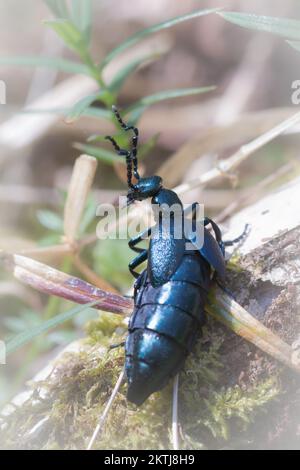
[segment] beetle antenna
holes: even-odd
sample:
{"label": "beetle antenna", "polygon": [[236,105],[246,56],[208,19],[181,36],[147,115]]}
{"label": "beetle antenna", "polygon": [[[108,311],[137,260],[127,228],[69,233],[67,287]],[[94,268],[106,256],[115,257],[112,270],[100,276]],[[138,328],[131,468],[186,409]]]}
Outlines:
{"label": "beetle antenna", "polygon": [[131,142],[131,157],[133,164],[133,172],[136,179],[140,179],[140,176],[138,172],[137,148],[138,144],[139,134],[139,129],[134,126],[130,126],[125,123],[121,117],[119,112],[115,105],[112,106],[112,111],[113,111],[122,129],[127,132],[128,131],[133,131],[133,136]]}
{"label": "beetle antenna", "polygon": [[91,450],[93,446],[98,435],[101,435],[101,432],[104,426],[109,412],[115,398],[119,390],[124,378],[125,370],[124,368],[123,368],[118,379],[110,397],[95,429],[92,437],[89,442],[87,449],[87,450]]}
{"label": "beetle antenna", "polygon": [[172,436],[173,450],[179,450],[178,426],[178,398],[179,378],[179,374],[177,374],[174,379],[173,388],[173,395],[172,416]]}
{"label": "beetle antenna", "polygon": [[132,165],[131,152],[125,149],[121,149],[113,137],[109,136],[106,136],[105,139],[110,141],[112,144],[118,155],[127,157],[126,158],[127,172],[127,183],[130,188],[134,187],[133,186],[132,181]]}

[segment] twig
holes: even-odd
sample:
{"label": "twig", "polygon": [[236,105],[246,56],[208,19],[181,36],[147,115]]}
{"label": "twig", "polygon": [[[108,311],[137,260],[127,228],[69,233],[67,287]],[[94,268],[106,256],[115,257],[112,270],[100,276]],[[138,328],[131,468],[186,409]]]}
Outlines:
{"label": "twig", "polygon": [[126,372],[123,368],[115,386],[108,402],[107,403],[103,413],[100,418],[100,419],[95,429],[92,437],[88,445],[87,450],[91,450],[97,437],[101,432],[106,420],[111,407],[116,396],[123,381],[125,373]]}
{"label": "twig", "polygon": [[[246,142],[256,138],[261,134],[266,132],[286,119],[294,115],[294,108],[277,108],[279,109],[265,110],[254,113],[249,113],[241,115],[236,122],[225,126],[211,126],[206,129],[198,129],[194,138],[190,139],[183,145],[158,169],[158,173],[164,180],[165,184],[169,187],[175,186],[176,183],[182,180],[182,176],[190,164],[196,159],[203,155],[212,154],[217,155],[225,149],[235,147],[237,148]],[[199,122],[197,117],[196,122]]]}
{"label": "twig", "polygon": [[105,311],[126,315],[132,311],[132,304],[131,300],[114,293],[105,291],[76,277],[66,274],[51,267],[29,258],[18,255],[11,255],[3,252],[0,257],[0,261],[8,270],[12,272],[17,279],[26,284],[41,292],[70,300],[80,304],[83,304],[99,300],[95,307]]}
{"label": "twig", "polygon": [[86,263],[81,259],[79,255],[75,255],[73,259],[73,263],[76,268],[86,277],[86,279],[97,287],[103,290],[117,294],[118,294],[118,292],[111,284],[100,277],[86,265]]}
{"label": "twig", "polygon": [[241,146],[238,151],[228,158],[219,162],[218,166],[212,169],[206,173],[191,181],[181,184],[174,188],[175,193],[182,194],[201,185],[205,185],[217,179],[226,173],[230,173],[256,151],[296,124],[300,122],[300,111],[271,129],[257,138],[246,144]]}
{"label": "twig", "polygon": [[178,427],[178,400],[179,378],[179,374],[177,374],[174,379],[173,388],[173,393],[172,414],[172,435],[173,449],[175,450],[179,450],[179,446]]}

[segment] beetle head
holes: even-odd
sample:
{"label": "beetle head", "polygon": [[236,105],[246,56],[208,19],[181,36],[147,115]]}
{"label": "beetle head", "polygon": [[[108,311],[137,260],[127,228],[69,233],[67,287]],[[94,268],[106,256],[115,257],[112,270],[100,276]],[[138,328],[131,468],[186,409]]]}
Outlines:
{"label": "beetle head", "polygon": [[136,184],[132,185],[129,190],[127,196],[129,204],[136,200],[141,201],[154,196],[159,192],[162,187],[162,178],[159,176],[153,176],[144,178],[139,178]]}

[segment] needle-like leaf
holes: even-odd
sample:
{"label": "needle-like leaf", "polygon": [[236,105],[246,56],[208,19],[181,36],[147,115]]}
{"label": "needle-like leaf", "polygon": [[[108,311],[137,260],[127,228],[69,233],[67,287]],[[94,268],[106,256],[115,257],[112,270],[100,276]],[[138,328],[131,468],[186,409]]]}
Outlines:
{"label": "needle-like leaf", "polygon": [[45,21],[45,24],[55,31],[61,38],[67,46],[80,55],[82,55],[82,52],[85,48],[85,44],[84,39],[80,30],[70,21],[66,19],[57,19],[53,20]]}
{"label": "needle-like leaf", "polygon": [[150,27],[140,31],[136,33],[130,37],[125,41],[112,50],[104,59],[100,64],[100,68],[103,69],[110,61],[130,47],[137,43],[144,38],[152,34],[161,30],[169,28],[176,25],[176,24],[202,16],[221,10],[217,8],[215,9],[198,10],[188,14],[176,17]]}
{"label": "needle-like leaf", "polygon": [[69,16],[68,8],[65,0],[44,0],[48,7],[52,12],[55,16],[62,18],[68,18]]}
{"label": "needle-like leaf", "polygon": [[205,93],[213,90],[217,87],[211,86],[206,87],[188,88],[180,89],[168,90],[144,97],[135,103],[133,103],[128,109],[127,107],[126,113],[129,113],[137,109],[144,108],[164,100],[178,98],[188,96]]}
{"label": "needle-like leaf", "polygon": [[109,88],[112,93],[115,93],[119,91],[123,85],[126,79],[137,69],[142,65],[148,63],[152,62],[154,60],[159,58],[162,54],[156,53],[141,58],[135,59],[122,68],[119,72],[117,72],[110,84]]}
{"label": "needle-like leaf", "polygon": [[99,147],[91,145],[78,143],[75,143],[74,146],[77,149],[87,154],[96,158],[105,163],[109,164],[113,164],[117,162],[125,163],[125,159],[119,156],[115,153],[109,150]]}
{"label": "needle-like leaf", "polygon": [[292,19],[282,18],[266,16],[261,16],[252,14],[248,14],[236,12],[218,12],[224,19],[230,22],[238,25],[242,27],[272,33],[283,37],[287,39],[300,40],[300,21]]}
{"label": "needle-like leaf", "polygon": [[0,57],[0,65],[8,65],[38,67],[43,67],[69,73],[76,74],[90,75],[89,69],[86,65],[57,57],[31,56],[12,56],[10,57]]}
{"label": "needle-like leaf", "polygon": [[71,123],[78,119],[90,106],[92,104],[96,101],[101,101],[106,92],[103,91],[99,91],[95,93],[87,96],[78,101],[72,108],[68,114],[65,120],[69,123]]}
{"label": "needle-like leaf", "polygon": [[8,355],[16,351],[25,345],[29,343],[35,338],[43,333],[45,333],[70,320],[77,315],[88,308],[94,307],[97,303],[97,301],[93,301],[85,305],[80,305],[73,308],[72,309],[60,314],[58,314],[54,317],[17,335],[9,340],[6,345],[6,354]]}
{"label": "needle-like leaf", "polygon": [[72,0],[72,17],[74,22],[77,26],[84,36],[87,44],[90,42],[91,34],[92,12],[92,4],[91,0]]}

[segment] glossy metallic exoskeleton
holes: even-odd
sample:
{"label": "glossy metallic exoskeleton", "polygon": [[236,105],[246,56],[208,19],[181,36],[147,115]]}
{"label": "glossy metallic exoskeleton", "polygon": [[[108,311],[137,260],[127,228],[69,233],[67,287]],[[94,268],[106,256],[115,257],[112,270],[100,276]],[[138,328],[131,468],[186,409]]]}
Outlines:
{"label": "glossy metallic exoskeleton", "polygon": [[[138,172],[137,153],[138,129],[133,126],[127,126],[122,120],[116,108],[112,108],[123,130],[133,132],[132,146],[130,150],[121,149],[112,137],[107,137],[112,143],[118,154],[127,157],[128,203],[149,198],[158,210],[155,216],[155,225],[143,233],[129,241],[130,248],[138,254],[128,267],[136,279],[134,291],[134,309],[129,324],[129,332],[125,346],[125,368],[128,385],[127,399],[139,406],[154,392],[164,387],[171,377],[175,376],[183,366],[185,359],[193,348],[198,337],[205,319],[204,307],[214,272],[222,282],[225,276],[224,244],[222,241],[220,229],[211,219],[205,218],[199,223],[195,218],[197,203],[194,204],[184,211],[181,201],[175,192],[164,188],[160,176],[141,178]],[[193,228],[204,231],[204,238],[202,246],[194,245],[192,250],[186,250],[186,242],[194,243],[191,235],[175,236],[175,215],[171,213],[169,225],[163,223],[165,210],[175,205],[179,208],[183,226],[188,214],[192,212]],[[150,237],[149,248],[143,249],[137,246],[146,236]],[[147,259],[147,269],[140,274],[134,270]],[[215,238],[204,226],[211,224]],[[133,174],[137,183],[131,182]]]}

